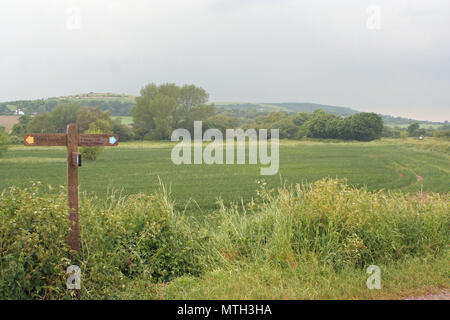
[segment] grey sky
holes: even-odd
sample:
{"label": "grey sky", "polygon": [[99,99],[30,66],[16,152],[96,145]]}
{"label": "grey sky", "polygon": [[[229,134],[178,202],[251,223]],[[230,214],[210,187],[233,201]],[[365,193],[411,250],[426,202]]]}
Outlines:
{"label": "grey sky", "polygon": [[[134,0],[113,1],[101,0],[29,0],[0,0],[0,101],[41,98],[94,91],[137,94],[142,86],[148,83],[174,82],[179,84],[190,83],[201,86],[209,92],[213,101],[288,102],[311,102],[352,107],[361,110],[436,121],[450,120],[450,0],[325,1],[263,0],[158,0],[154,1]],[[374,11],[366,11],[371,4],[380,8],[380,29],[368,28],[367,23]],[[77,7],[80,11],[80,29],[77,28]]]}

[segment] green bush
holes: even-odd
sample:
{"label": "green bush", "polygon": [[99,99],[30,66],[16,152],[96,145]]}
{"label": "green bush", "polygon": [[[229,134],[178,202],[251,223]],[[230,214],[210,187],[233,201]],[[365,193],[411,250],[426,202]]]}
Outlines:
{"label": "green bush", "polygon": [[69,298],[75,295],[65,288],[66,268],[72,263],[81,267],[81,297],[104,299],[134,297],[134,285],[145,286],[187,276],[197,277],[211,271],[240,272],[249,268],[292,271],[310,261],[336,272],[360,271],[369,264],[385,265],[405,261],[410,258],[435,257],[448,254],[450,242],[448,231],[450,227],[449,194],[422,194],[410,195],[397,192],[373,192],[348,186],[344,181],[323,179],[309,185],[285,187],[276,191],[267,189],[263,183],[258,191],[257,198],[245,206],[238,205],[222,206],[216,213],[202,218],[201,222],[175,212],[165,189],[156,194],[123,196],[117,193],[110,194],[106,200],[81,195],[80,200],[80,253],[69,261],[66,240],[68,225],[65,191],[53,194],[38,184],[23,190],[12,188],[2,193],[0,199],[0,299],[26,299]]}
{"label": "green bush", "polygon": [[107,202],[94,198],[82,197],[80,203],[80,252],[69,261],[66,240],[68,229],[68,212],[66,206],[66,192],[62,191],[58,194],[53,194],[37,183],[32,188],[21,190],[12,188],[2,193],[0,199],[0,299],[38,299],[69,298],[75,294],[66,288],[66,268],[73,263],[81,268],[81,296],[85,298],[114,298],[126,281],[138,277],[152,283],[167,281],[183,275],[200,275],[204,270],[199,256],[201,240],[196,238],[197,234],[188,228],[183,217],[174,213],[166,194],[142,195],[144,194],[116,198],[114,194],[110,196]]}
{"label": "green bush", "polygon": [[[97,159],[103,150],[103,147],[97,146],[93,146],[91,147],[80,147],[80,152],[84,160],[89,160],[93,161],[97,160]],[[101,120],[97,120],[97,121],[90,124],[89,129],[84,132],[86,134],[100,134],[105,133],[109,130],[108,125],[109,125],[107,121]]]}
{"label": "green bush", "polygon": [[0,156],[1,158],[2,154],[6,152],[8,148],[9,140],[8,136],[5,131],[4,128],[5,127],[0,127]]}
{"label": "green bush", "polygon": [[[84,263],[86,272],[98,280],[91,286],[109,291],[110,287],[103,282],[106,277],[118,282],[125,277],[129,278],[142,277],[151,282],[163,282],[182,275],[199,275],[202,271],[199,258],[195,253],[195,248],[199,246],[201,242],[195,238],[196,234],[187,228],[183,218],[174,213],[172,206],[165,194],[144,195],[141,194],[117,198],[112,194],[106,204],[96,199],[87,198],[83,200],[84,205],[80,213],[81,219],[81,235],[83,242],[81,249],[81,256],[85,258]],[[104,273],[105,277],[99,277],[99,273]]]}
{"label": "green bush", "polygon": [[38,298],[42,299],[59,298],[65,296],[65,271],[70,262],[67,258],[68,248],[66,244],[67,231],[69,226],[67,216],[66,199],[63,195],[39,194],[43,187],[36,184],[29,189],[20,190],[13,188],[2,192],[0,196],[0,299],[29,299]]}
{"label": "green bush", "polygon": [[20,145],[24,143],[24,139],[23,136],[21,137],[13,135],[12,135],[10,136],[9,137],[9,143],[12,144],[16,145]]}
{"label": "green bush", "polygon": [[93,147],[80,147],[79,149],[83,160],[90,160],[92,161],[97,160],[103,149],[102,147],[95,146]]}

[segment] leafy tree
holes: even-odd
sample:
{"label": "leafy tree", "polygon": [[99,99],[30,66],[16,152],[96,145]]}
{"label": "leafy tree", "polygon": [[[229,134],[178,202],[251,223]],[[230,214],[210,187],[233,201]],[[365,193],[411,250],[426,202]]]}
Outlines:
{"label": "leafy tree", "polygon": [[141,90],[141,95],[136,98],[136,106],[130,110],[135,124],[135,133],[137,137],[147,139],[168,139],[172,131],[177,128],[181,128],[192,129],[194,120],[204,120],[215,113],[215,109],[212,105],[207,106],[208,96],[204,89],[191,85],[187,85],[180,87],[175,84],[168,83],[158,86],[154,84],[149,84]]}
{"label": "leafy tree", "polygon": [[238,127],[239,123],[239,120],[235,117],[231,117],[227,115],[223,114],[219,114],[210,117],[206,119],[203,123],[203,130],[212,129],[216,129],[220,130],[224,135],[227,128],[234,128]]}
{"label": "leafy tree", "polygon": [[[103,134],[112,133],[111,125],[110,121],[103,119],[99,119],[89,125],[89,129],[83,133],[90,134]],[[92,146],[88,147],[80,147],[80,152],[82,155],[83,159],[90,160],[96,160],[103,150],[103,147],[97,146]]]}
{"label": "leafy tree", "polygon": [[28,123],[26,127],[26,131],[30,133],[62,133],[66,132],[67,125],[70,123],[75,123],[77,119],[77,114],[79,109],[79,105],[75,103],[63,103],[58,105],[50,112],[46,112],[37,115],[31,119]]}
{"label": "leafy tree", "polygon": [[331,127],[328,123],[331,121],[335,121],[341,118],[340,117],[326,113],[322,110],[317,110],[313,112],[311,120],[307,121],[305,124],[307,132],[307,137],[318,138],[340,138],[334,135],[336,131],[334,127],[337,125],[333,124]]}
{"label": "leafy tree", "polygon": [[53,124],[52,122],[52,118],[49,112],[44,112],[46,113],[39,114],[33,117],[31,121],[28,124],[26,130],[29,133],[55,133],[55,129]]}
{"label": "leafy tree", "polygon": [[298,131],[298,127],[294,124],[292,117],[286,117],[282,119],[278,121],[277,121],[270,126],[270,129],[279,129],[279,138],[286,139],[295,139],[297,136]]}
{"label": "leafy tree", "polygon": [[26,115],[24,115],[19,118],[19,123],[16,123],[13,127],[10,134],[12,136],[22,137],[26,132],[25,132],[28,125],[31,122],[32,118],[33,117]]}
{"label": "leafy tree", "polygon": [[410,124],[407,128],[408,135],[409,137],[413,137],[418,136],[417,131],[420,127],[419,123],[417,122]]}
{"label": "leafy tree", "polygon": [[129,141],[133,139],[134,137],[132,129],[128,126],[124,124],[121,123],[121,119],[120,118],[111,120],[111,129],[113,133],[118,135],[120,141]]}
{"label": "leafy tree", "polygon": [[68,124],[72,123],[76,123],[77,119],[77,115],[80,108],[79,104],[73,103],[63,103],[58,105],[51,111],[50,116],[51,122],[56,133],[65,133]]}
{"label": "leafy tree", "polygon": [[362,112],[353,115],[347,118],[348,120],[348,125],[350,133],[350,139],[358,140],[363,141],[369,141],[380,138],[382,133],[383,127],[383,122],[380,116],[374,113],[370,113]]}
{"label": "leafy tree", "polygon": [[89,129],[90,124],[99,120],[111,121],[111,117],[110,116],[109,111],[102,111],[100,107],[101,106],[96,106],[90,109],[87,107],[77,110],[76,121],[80,132],[83,132]]}
{"label": "leafy tree", "polygon": [[401,130],[387,126],[384,126],[382,132],[382,137],[389,138],[399,138]]}
{"label": "leafy tree", "polygon": [[306,112],[299,112],[294,116],[293,121],[294,124],[299,127],[301,126],[309,120],[311,119],[311,114]]}

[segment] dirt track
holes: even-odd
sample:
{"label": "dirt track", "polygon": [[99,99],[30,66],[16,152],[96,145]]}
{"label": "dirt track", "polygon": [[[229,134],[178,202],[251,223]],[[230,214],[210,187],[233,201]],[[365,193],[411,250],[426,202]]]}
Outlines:
{"label": "dirt track", "polygon": [[409,297],[405,300],[450,300],[450,291],[442,291],[442,292],[434,294],[430,294],[421,296],[411,297]]}

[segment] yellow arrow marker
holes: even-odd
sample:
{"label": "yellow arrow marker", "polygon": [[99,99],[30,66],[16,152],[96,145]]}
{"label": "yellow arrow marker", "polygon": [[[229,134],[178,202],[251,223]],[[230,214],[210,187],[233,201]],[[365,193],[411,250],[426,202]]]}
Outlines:
{"label": "yellow arrow marker", "polygon": [[29,136],[24,140],[29,144],[34,144],[34,138],[33,136]]}

